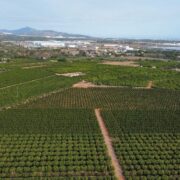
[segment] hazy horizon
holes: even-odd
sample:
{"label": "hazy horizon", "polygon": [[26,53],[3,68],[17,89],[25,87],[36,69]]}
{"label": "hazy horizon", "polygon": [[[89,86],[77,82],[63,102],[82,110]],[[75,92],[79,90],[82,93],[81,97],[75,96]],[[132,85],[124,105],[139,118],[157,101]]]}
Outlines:
{"label": "hazy horizon", "polygon": [[1,0],[0,5],[2,8],[0,12],[0,29],[17,29],[28,26],[36,29],[45,30],[52,30],[69,33],[88,35],[98,37],[120,38],[147,39],[180,39],[180,32],[177,30],[180,29],[180,21],[178,21],[178,17],[180,17],[180,13],[179,9],[180,5],[180,1],[176,0],[158,0],[153,2],[150,0],[145,1],[143,0],[129,0],[125,1],[119,0],[105,1],[101,0],[97,1],[93,0],[85,0],[87,1],[79,0],[75,1],[69,0],[41,0],[37,1],[33,0],[28,2],[21,0],[9,1],[11,0]]}

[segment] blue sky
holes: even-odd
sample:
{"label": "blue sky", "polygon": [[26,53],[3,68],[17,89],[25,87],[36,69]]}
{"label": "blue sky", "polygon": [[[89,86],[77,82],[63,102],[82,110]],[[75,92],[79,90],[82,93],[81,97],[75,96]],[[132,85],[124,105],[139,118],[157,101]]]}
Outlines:
{"label": "blue sky", "polygon": [[0,0],[0,29],[15,29],[27,26],[40,29],[51,29],[64,32],[84,34],[103,37],[139,38],[177,39],[180,39],[180,0]]}

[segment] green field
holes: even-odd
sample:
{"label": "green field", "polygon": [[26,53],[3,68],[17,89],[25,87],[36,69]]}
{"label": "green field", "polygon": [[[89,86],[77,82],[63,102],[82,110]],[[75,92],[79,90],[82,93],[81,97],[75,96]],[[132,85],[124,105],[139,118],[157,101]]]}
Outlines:
{"label": "green field", "polygon": [[55,108],[59,107],[66,108],[95,108],[116,109],[152,109],[179,110],[180,108],[180,92],[172,90],[157,90],[159,89],[149,90],[132,89],[126,88],[97,88],[81,89],[71,88],[59,93],[54,94],[47,97],[47,98],[36,100],[25,105],[20,106],[19,108]]}
{"label": "green field", "polygon": [[2,124],[0,128],[0,134],[24,134],[28,133],[29,134],[59,134],[57,133],[64,134],[73,134],[71,135],[78,134],[91,134],[91,133],[98,134],[100,133],[95,117],[93,110],[79,109],[45,109],[47,110],[39,109],[11,109],[9,110],[0,112],[0,121]]}
{"label": "green field", "polygon": [[180,175],[179,159],[180,155],[179,153],[180,147],[179,148],[180,138],[180,122],[179,124],[180,111],[166,111],[162,110],[150,111],[119,111],[103,111],[103,117],[110,132],[113,142],[114,148],[124,172],[124,176],[128,179],[177,179]]}
{"label": "green field", "polygon": [[[0,72],[0,107],[7,106],[18,103],[25,100],[25,99],[34,97],[65,87],[71,87],[75,83],[79,81],[84,80],[89,81],[95,84],[115,86],[126,86],[131,88],[136,87],[146,87],[149,81],[153,81],[153,87],[159,89],[165,89],[180,90],[180,73],[170,69],[174,67],[179,67],[179,63],[175,61],[171,62],[164,62],[144,61],[136,62],[144,66],[142,67],[128,67],[105,65],[101,64],[101,61],[95,60],[70,60],[66,62],[53,62],[49,61],[45,62],[37,62],[34,60],[24,60],[20,59],[6,64],[0,64],[0,69],[3,69]],[[85,76],[70,78],[57,77],[55,74],[58,73],[66,73],[69,72],[81,72],[85,73]],[[160,68],[152,69],[151,66],[157,65],[158,63],[157,67],[162,67]]]}
{"label": "green field", "polygon": [[20,84],[6,88],[2,89],[0,89],[0,99],[1,99],[0,103],[0,107],[6,106],[19,103],[24,101],[28,98],[39,96],[40,96],[47,93],[58,90],[62,90],[67,88],[73,84],[79,81],[79,77],[71,79],[69,78],[57,76],[52,76],[46,78],[35,80],[37,81],[32,81],[22,84]]}
{"label": "green field", "polygon": [[30,178],[32,179],[36,178],[63,179],[71,179],[73,176],[73,179],[115,179],[112,168],[109,162],[109,160],[106,154],[106,149],[103,143],[102,137],[95,135],[86,135],[86,134],[82,136],[78,135],[43,135],[32,134],[28,135],[6,135],[0,136],[0,147],[1,145],[0,154],[1,154],[0,161],[0,178],[11,179],[17,178],[18,179]]}
{"label": "green field", "polygon": [[108,125],[112,126],[113,132],[111,132],[115,134],[128,133],[135,133],[133,134],[140,133],[180,133],[180,123],[179,125],[180,110],[148,110],[143,109],[139,110],[121,110],[103,111],[103,116],[106,121],[107,118]]}
{"label": "green field", "polygon": [[[113,166],[110,157],[94,112],[95,108],[101,108],[101,114],[103,118],[111,139],[115,154],[122,169],[125,179],[145,180],[154,179],[174,180],[179,178],[180,150],[180,73],[172,70],[172,68],[179,68],[179,62],[151,61],[136,61],[143,67],[127,67],[104,65],[97,59],[82,59],[80,60],[71,58],[64,62],[45,61],[37,62],[34,60],[25,60],[21,59],[5,64],[0,64],[0,175],[0,179],[68,179],[86,180],[90,179],[109,180],[116,180]],[[83,80],[100,85],[118,86],[119,87],[93,88],[72,88],[72,85]],[[77,77],[64,77],[55,74],[69,73],[72,72],[82,72],[86,75]],[[145,88],[150,80],[153,82],[153,87],[149,89]]]}
{"label": "green field", "polygon": [[0,112],[0,122],[2,125],[0,129],[0,147],[1,145],[0,154],[0,178],[6,178],[47,177],[60,177],[64,178],[77,177],[77,179],[83,178],[102,179],[115,179],[113,173],[113,169],[111,166],[109,158],[106,153],[106,149],[94,114],[92,110],[74,109],[69,110],[65,109],[50,109],[45,111],[40,109],[24,110],[15,109],[2,112]]}
{"label": "green field", "polygon": [[[172,64],[175,64],[175,61],[174,63],[164,62],[163,66],[169,67],[169,69],[168,68],[164,69],[156,68],[158,69],[151,69],[153,68],[147,66],[141,67],[125,67],[119,66],[105,65],[100,62],[96,60],[97,61],[90,61],[92,62],[84,61],[68,62],[63,64],[63,66],[56,67],[50,69],[56,72],[70,72],[79,71],[87,73],[87,75],[84,79],[93,83],[98,84],[112,85],[119,86],[138,87],[142,87],[147,85],[149,81],[153,81],[154,83],[154,87],[158,88],[175,89],[180,89],[180,73],[172,70],[169,70],[172,68]],[[146,61],[142,61],[138,64],[144,63],[145,65]],[[180,63],[176,62],[176,65]],[[153,63],[152,61],[152,67],[153,65],[154,61]]]}

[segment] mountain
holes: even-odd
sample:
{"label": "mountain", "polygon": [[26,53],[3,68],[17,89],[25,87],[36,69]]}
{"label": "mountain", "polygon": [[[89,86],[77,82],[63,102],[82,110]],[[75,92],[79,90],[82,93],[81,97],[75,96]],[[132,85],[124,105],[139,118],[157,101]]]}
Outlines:
{"label": "mountain", "polygon": [[15,30],[11,30],[1,29],[0,32],[1,35],[7,35],[24,36],[40,37],[44,37],[59,38],[68,38],[77,39],[75,38],[82,39],[80,38],[84,39],[90,38],[92,37],[83,35],[75,34],[71,34],[60,32],[55,31],[51,30],[39,30],[29,27],[25,27],[20,29]]}

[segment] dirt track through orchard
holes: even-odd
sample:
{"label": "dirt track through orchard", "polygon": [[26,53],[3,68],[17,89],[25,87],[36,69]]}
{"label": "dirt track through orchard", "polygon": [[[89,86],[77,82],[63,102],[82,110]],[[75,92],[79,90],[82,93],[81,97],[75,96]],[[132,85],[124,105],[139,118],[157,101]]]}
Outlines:
{"label": "dirt track through orchard", "polygon": [[123,180],[125,179],[122,174],[122,170],[120,166],[117,158],[112,145],[111,139],[109,135],[109,133],[106,127],[103,119],[101,115],[100,109],[95,109],[95,114],[100,128],[106,145],[107,147],[108,154],[111,159],[112,165],[114,167],[115,175],[116,176],[118,180]]}

